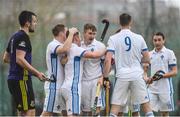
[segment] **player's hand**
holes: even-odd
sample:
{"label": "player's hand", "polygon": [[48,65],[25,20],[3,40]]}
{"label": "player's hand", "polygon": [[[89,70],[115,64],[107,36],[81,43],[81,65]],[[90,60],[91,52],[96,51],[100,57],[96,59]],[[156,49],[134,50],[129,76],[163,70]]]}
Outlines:
{"label": "player's hand", "polygon": [[47,81],[49,79],[43,74],[45,73],[39,72],[37,76],[40,81]]}
{"label": "player's hand", "polygon": [[79,32],[77,28],[73,27],[69,29],[69,33],[73,35],[78,32]]}
{"label": "player's hand", "polygon": [[103,84],[105,88],[110,88],[110,82],[108,77],[104,77],[103,80]]}
{"label": "player's hand", "polygon": [[98,80],[98,82],[96,82],[102,86],[103,86],[103,76],[101,76]]}
{"label": "player's hand", "polygon": [[146,77],[144,77],[144,79],[147,85],[148,84],[152,84],[153,82],[152,78]]}

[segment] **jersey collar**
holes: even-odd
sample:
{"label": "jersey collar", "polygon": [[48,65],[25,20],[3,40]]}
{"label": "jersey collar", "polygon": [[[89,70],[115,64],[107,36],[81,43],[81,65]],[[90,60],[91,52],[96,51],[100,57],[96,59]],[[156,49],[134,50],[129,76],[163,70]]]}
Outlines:
{"label": "jersey collar", "polygon": [[164,53],[166,51],[166,47],[164,45],[163,48],[158,52],[155,51],[155,47],[153,50],[153,53]]}
{"label": "jersey collar", "polygon": [[54,38],[53,41],[57,42],[55,43],[64,44],[60,42]]}
{"label": "jersey collar", "polygon": [[127,32],[131,31],[130,32],[132,31],[129,29],[123,29],[119,32],[125,32],[123,31]]}
{"label": "jersey collar", "polygon": [[95,38],[92,43],[86,46],[83,40],[81,43],[81,45],[88,47],[95,46],[95,44],[97,40]]}

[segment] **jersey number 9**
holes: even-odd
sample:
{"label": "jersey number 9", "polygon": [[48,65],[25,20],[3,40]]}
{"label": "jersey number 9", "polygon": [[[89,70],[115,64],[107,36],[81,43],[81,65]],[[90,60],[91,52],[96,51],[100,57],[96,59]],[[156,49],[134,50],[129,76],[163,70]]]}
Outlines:
{"label": "jersey number 9", "polygon": [[130,51],[131,47],[131,41],[130,37],[126,36],[128,37],[125,37],[125,44],[126,44],[128,48],[127,47],[126,51]]}

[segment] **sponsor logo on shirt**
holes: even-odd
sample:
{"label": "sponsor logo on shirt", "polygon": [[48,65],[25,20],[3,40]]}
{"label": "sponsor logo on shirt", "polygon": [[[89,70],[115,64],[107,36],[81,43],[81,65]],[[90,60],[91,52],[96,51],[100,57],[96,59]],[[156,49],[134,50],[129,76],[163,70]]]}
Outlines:
{"label": "sponsor logo on shirt", "polygon": [[18,104],[18,108],[21,108],[22,107],[21,104]]}
{"label": "sponsor logo on shirt", "polygon": [[25,45],[25,41],[21,41],[19,44],[19,46],[23,47],[27,47]]}
{"label": "sponsor logo on shirt", "polygon": [[35,106],[35,102],[33,101],[31,101],[30,106],[33,107]]}

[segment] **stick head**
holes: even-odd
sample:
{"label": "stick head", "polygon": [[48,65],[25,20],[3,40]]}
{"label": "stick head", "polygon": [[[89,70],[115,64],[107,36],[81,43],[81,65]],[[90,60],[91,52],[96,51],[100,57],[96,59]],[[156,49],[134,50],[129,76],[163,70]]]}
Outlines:
{"label": "stick head", "polygon": [[106,25],[109,25],[109,21],[107,19],[103,19],[102,22],[103,24],[106,23]]}
{"label": "stick head", "polygon": [[105,23],[105,26],[101,36],[101,43],[103,41],[106,33],[109,26],[109,21],[107,19],[103,19],[102,22],[104,25]]}

